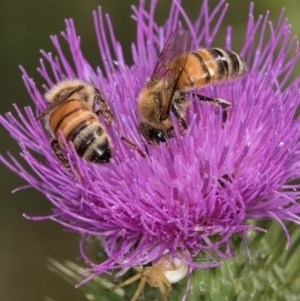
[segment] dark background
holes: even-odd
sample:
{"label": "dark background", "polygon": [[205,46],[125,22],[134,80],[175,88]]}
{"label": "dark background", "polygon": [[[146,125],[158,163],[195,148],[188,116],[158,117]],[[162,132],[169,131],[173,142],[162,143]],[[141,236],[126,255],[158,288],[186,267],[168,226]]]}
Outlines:
{"label": "dark background", "polygon": [[[41,78],[36,70],[40,56],[39,49],[53,51],[49,36],[60,32],[65,29],[64,18],[74,18],[77,32],[82,38],[82,46],[84,54],[94,66],[99,65],[100,59],[93,27],[92,11],[100,4],[104,11],[110,14],[117,38],[121,41],[127,61],[131,64],[130,47],[130,42],[135,40],[135,24],[130,18],[131,10],[129,5],[138,3],[138,1],[123,1],[69,0],[17,0],[13,1],[1,0],[0,5],[0,62],[1,78],[0,83],[1,95],[0,114],[12,110],[12,103],[16,103],[21,107],[32,104],[23,84],[18,66],[21,63],[36,83],[41,84]],[[85,300],[83,294],[46,269],[47,257],[51,257],[61,261],[67,259],[75,261],[79,254],[78,247],[78,239],[76,235],[64,232],[62,227],[50,221],[35,222],[24,219],[21,213],[26,213],[30,215],[39,215],[48,214],[50,207],[44,196],[31,189],[11,194],[13,189],[24,184],[23,180],[0,164],[1,181],[0,216],[0,301],[17,301],[21,300],[40,301],[48,297],[56,301],[79,300]],[[224,24],[233,25],[233,49],[240,50],[243,42],[248,15],[249,0],[229,0],[229,10]],[[275,20],[281,6],[286,5],[286,15],[293,26],[292,31],[293,35],[300,34],[299,23],[300,2],[296,0],[283,1],[279,0],[271,0],[267,1],[255,0],[255,17],[267,10],[271,10],[271,19]],[[8,149],[18,156],[19,150],[16,142],[11,139],[4,129],[0,128],[1,141],[0,146],[0,153],[4,154]],[[200,0],[182,0],[183,4],[191,17],[195,16]],[[170,1],[160,1],[156,13],[157,20],[163,23]],[[220,28],[219,38],[220,44],[216,41],[213,46],[223,46],[223,36],[226,26]],[[210,1],[210,6],[214,7],[218,1]]]}

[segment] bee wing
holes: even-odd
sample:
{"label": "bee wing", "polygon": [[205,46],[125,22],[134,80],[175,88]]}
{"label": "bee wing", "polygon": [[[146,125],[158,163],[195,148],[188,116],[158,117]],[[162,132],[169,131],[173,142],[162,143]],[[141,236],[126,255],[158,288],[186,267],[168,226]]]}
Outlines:
{"label": "bee wing", "polygon": [[57,95],[55,98],[47,107],[37,118],[37,120],[40,120],[56,108],[58,107],[64,102],[74,93],[84,88],[84,86],[82,85],[80,85],[76,87],[72,87],[64,89],[59,93]]}
{"label": "bee wing", "polygon": [[163,80],[163,88],[162,103],[162,111],[169,112],[171,101],[179,79],[184,68],[190,48],[191,38],[190,33],[182,28],[176,28],[170,35],[162,50],[160,54],[152,75],[148,83],[148,87],[154,87],[158,82]]}

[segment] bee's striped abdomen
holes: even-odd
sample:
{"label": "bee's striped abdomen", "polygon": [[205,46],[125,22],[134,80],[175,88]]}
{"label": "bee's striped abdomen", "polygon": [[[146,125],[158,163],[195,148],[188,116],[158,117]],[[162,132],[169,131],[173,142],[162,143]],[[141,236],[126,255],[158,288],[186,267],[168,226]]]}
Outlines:
{"label": "bee's striped abdomen", "polygon": [[217,69],[219,74],[219,80],[226,79],[233,79],[241,76],[245,74],[247,70],[246,65],[246,64],[241,58],[238,54],[232,51],[228,51],[220,48],[213,48],[211,49],[207,49],[214,58],[217,65]]}
{"label": "bee's striped abdomen", "polygon": [[62,144],[60,140],[61,140],[59,136],[59,131],[61,131],[67,142],[73,141],[74,135],[76,136],[76,133],[81,127],[93,122],[97,121],[95,114],[88,109],[86,105],[82,102],[78,100],[70,99],[65,102],[54,110],[49,117],[49,126],[57,140]]}
{"label": "bee's striped abdomen", "polygon": [[81,133],[76,136],[73,141],[75,147],[78,155],[82,157],[88,161],[98,163],[104,162],[108,162],[111,156],[110,146],[110,142],[108,136],[104,130],[101,126],[99,122],[93,122],[95,123],[88,124]]}
{"label": "bee's striped abdomen", "polygon": [[178,82],[178,90],[190,90],[195,88],[204,86],[204,85],[221,81],[233,79],[242,76],[247,70],[245,62],[241,59],[239,55],[233,52],[218,48],[212,48],[208,49],[199,49],[188,54],[187,60],[183,71]]}
{"label": "bee's striped abdomen", "polygon": [[59,131],[61,131],[66,141],[73,143],[78,155],[84,158],[88,161],[95,162],[108,162],[111,156],[108,137],[105,131],[99,122],[97,115],[88,108],[84,102],[74,99],[69,99],[54,110],[49,117],[49,126],[62,148],[64,147],[59,134]]}

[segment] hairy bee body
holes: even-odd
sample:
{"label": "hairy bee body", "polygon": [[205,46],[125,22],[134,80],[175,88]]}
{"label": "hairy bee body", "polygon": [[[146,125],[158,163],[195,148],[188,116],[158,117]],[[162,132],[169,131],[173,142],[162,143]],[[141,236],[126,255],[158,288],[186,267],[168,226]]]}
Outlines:
{"label": "hairy bee body", "polygon": [[[232,80],[240,77],[246,73],[247,67],[245,63],[238,54],[232,51],[228,51],[218,48],[205,48],[190,52],[189,49],[191,38],[189,32],[185,31],[181,28],[177,28],[172,32],[160,54],[152,75],[146,82],[146,86],[140,93],[138,99],[138,110],[140,115],[141,121],[139,128],[142,134],[149,143],[156,145],[161,142],[165,142],[172,136],[171,132],[173,128],[170,116],[170,111],[174,114],[180,125],[183,130],[187,130],[187,125],[185,121],[185,112],[190,102],[188,98],[188,92],[204,86],[208,84],[220,83],[226,80]],[[197,94],[193,94],[201,101],[204,101],[219,105],[223,108],[223,115],[222,120],[226,123],[227,115],[227,110],[231,104],[225,100],[217,98],[212,98]]]}
{"label": "hairy bee body", "polygon": [[111,141],[103,126],[99,121],[97,115],[94,111],[94,107],[95,103],[105,103],[100,95],[100,92],[92,86],[79,80],[68,80],[60,83],[48,92],[45,97],[49,103],[49,105],[39,118],[45,117],[46,126],[54,139],[57,139],[60,147],[64,150],[64,144],[61,137],[60,132],[66,141],[73,144],[79,156],[90,162],[97,163],[103,163],[108,162],[111,156]]}
{"label": "hairy bee body", "polygon": [[[171,112],[162,109],[162,104],[164,103],[164,99],[165,89],[162,81],[152,88],[147,87],[142,90],[139,96],[138,105],[138,109],[141,120],[142,121],[139,127],[142,134],[146,139],[149,143],[156,144],[160,142],[164,142],[172,136],[171,132],[173,128],[172,122],[169,113]],[[171,106],[171,111],[175,104],[177,108],[180,115],[184,116],[185,111],[189,104],[189,101],[186,96],[182,97],[179,91],[175,91],[173,100]]]}

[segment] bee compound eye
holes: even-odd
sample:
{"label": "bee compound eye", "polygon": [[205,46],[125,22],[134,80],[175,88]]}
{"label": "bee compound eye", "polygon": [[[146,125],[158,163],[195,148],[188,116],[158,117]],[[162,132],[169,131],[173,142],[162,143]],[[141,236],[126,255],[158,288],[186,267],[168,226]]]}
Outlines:
{"label": "bee compound eye", "polygon": [[159,130],[155,132],[154,137],[157,142],[166,142],[167,135],[166,134],[166,133],[160,130]]}

